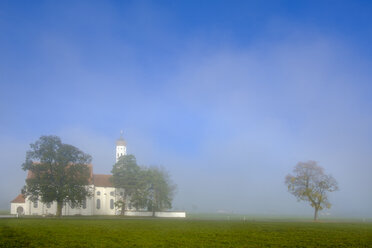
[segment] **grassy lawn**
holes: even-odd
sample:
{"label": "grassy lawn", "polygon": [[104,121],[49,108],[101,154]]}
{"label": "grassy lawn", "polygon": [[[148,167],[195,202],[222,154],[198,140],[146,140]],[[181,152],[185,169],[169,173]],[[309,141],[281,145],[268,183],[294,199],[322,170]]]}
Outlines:
{"label": "grassy lawn", "polygon": [[76,218],[56,219],[46,218],[0,219],[0,247],[372,247],[372,223],[350,223],[324,222],[314,223],[310,222],[250,221],[241,221],[180,219],[176,220],[164,219],[154,219],[118,218],[114,219]]}

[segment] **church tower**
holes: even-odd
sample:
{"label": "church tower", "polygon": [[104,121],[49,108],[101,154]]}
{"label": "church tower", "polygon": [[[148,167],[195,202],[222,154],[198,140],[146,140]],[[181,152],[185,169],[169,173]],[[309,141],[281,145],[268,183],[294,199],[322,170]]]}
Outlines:
{"label": "church tower", "polygon": [[123,131],[119,132],[121,133],[120,137],[116,142],[116,162],[118,162],[119,158],[122,156],[127,154],[126,149],[126,142],[123,138]]}

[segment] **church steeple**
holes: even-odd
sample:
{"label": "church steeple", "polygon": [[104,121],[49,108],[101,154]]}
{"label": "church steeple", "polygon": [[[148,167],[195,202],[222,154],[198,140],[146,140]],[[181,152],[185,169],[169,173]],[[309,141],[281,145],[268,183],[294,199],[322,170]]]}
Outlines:
{"label": "church steeple", "polygon": [[126,142],[123,137],[123,132],[122,129],[120,133],[120,137],[116,142],[116,162],[118,162],[119,158],[122,156],[127,154],[126,149]]}

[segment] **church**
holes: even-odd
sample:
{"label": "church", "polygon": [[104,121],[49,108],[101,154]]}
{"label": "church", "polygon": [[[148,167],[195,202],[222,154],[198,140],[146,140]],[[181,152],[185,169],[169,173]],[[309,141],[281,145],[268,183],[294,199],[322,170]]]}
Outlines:
{"label": "church", "polygon": [[[88,165],[90,170],[90,180],[91,184],[89,185],[93,190],[94,194],[92,198],[87,198],[83,203],[81,207],[73,207],[66,203],[64,205],[62,209],[62,215],[119,215],[121,210],[117,208],[114,203],[124,197],[124,189],[119,189],[114,187],[110,179],[113,175],[101,174],[93,174],[93,165]],[[11,201],[11,214],[20,216],[21,215],[39,215],[46,216],[55,214],[57,209],[57,203],[55,202],[49,204],[38,201],[33,202],[21,194],[19,194],[15,199]],[[127,146],[126,142],[122,136],[116,141],[116,161],[117,163],[120,157],[127,154]],[[152,216],[152,212],[135,210],[129,202],[126,208],[125,215],[132,216]],[[163,217],[186,217],[186,212],[170,212],[156,212],[154,216]],[[31,175],[30,170],[27,177],[28,179]]]}

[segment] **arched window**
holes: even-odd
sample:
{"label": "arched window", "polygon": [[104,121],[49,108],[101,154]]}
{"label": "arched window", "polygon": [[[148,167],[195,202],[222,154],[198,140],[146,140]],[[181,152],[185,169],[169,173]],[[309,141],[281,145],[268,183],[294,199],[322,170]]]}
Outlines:
{"label": "arched window", "polygon": [[100,191],[97,191],[97,195],[100,196]]}
{"label": "arched window", "polygon": [[24,213],[24,211],[23,207],[19,206],[17,209],[17,214],[20,215]]}
{"label": "arched window", "polygon": [[51,207],[51,203],[49,201],[47,204],[46,202],[46,207],[49,208]]}
{"label": "arched window", "polygon": [[114,201],[112,198],[110,201],[110,209],[114,209]]}
{"label": "arched window", "polygon": [[96,206],[97,209],[100,209],[100,199],[97,199]]}
{"label": "arched window", "polygon": [[86,200],[83,200],[82,205],[83,209],[86,209]]}
{"label": "arched window", "polygon": [[38,207],[38,201],[37,200],[33,202],[33,207],[36,208]]}

